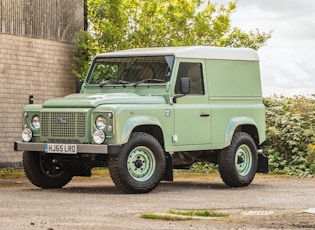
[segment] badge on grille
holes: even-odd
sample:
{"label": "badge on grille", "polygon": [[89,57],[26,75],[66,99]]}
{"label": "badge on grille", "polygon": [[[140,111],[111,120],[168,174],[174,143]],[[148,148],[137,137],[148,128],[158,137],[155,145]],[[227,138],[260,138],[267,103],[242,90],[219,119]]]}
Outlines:
{"label": "badge on grille", "polygon": [[63,124],[68,122],[68,118],[66,117],[57,117],[57,120],[58,122]]}

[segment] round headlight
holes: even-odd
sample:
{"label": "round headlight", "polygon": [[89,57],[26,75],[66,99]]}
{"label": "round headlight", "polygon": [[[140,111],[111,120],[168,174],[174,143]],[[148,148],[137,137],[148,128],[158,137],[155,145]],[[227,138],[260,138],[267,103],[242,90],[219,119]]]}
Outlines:
{"label": "round headlight", "polygon": [[98,116],[95,121],[95,124],[97,129],[104,130],[106,126],[106,119],[102,116]]}
{"label": "round headlight", "polygon": [[32,138],[32,132],[29,128],[25,128],[22,132],[22,140],[25,142],[29,142]]}
{"label": "round headlight", "polygon": [[99,130],[98,130],[94,132],[93,135],[93,139],[96,144],[101,144],[105,141],[105,137],[106,137],[103,131]]}
{"label": "round headlight", "polygon": [[40,119],[38,115],[35,115],[32,119],[32,127],[35,129],[39,129],[40,127]]}

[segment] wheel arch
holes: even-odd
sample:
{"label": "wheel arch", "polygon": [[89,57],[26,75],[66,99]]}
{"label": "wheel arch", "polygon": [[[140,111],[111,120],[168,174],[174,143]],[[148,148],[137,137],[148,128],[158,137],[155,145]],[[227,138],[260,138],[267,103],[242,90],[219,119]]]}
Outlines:
{"label": "wheel arch", "polygon": [[258,130],[257,125],[253,118],[249,117],[237,117],[230,120],[228,125],[226,134],[225,139],[225,146],[229,146],[231,143],[234,133],[239,132],[244,132],[249,134],[253,139],[257,147],[258,146],[262,143],[262,139],[261,135]]}
{"label": "wheel arch", "polygon": [[131,132],[143,132],[151,135],[156,138],[163,148],[164,148],[164,138],[163,133],[161,127],[160,127],[156,125],[142,125],[135,127],[135,129]]}
{"label": "wheel arch", "polygon": [[151,135],[157,139],[163,148],[164,148],[164,137],[162,127],[158,119],[154,117],[150,116],[136,116],[138,117],[133,117],[127,120],[124,127],[122,134],[122,142],[124,143],[128,142],[129,136],[130,138],[131,133],[136,132],[142,132],[147,133]]}

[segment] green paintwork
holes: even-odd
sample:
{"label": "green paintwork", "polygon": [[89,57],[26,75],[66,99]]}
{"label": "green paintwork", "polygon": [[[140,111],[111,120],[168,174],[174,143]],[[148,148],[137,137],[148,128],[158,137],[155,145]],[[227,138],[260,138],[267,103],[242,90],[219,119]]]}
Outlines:
{"label": "green paintwork", "polygon": [[[196,55],[193,48],[186,52],[178,52],[181,48],[171,51],[165,49],[159,52],[152,50],[153,55],[171,55],[175,57],[172,73],[168,82],[158,83],[146,83],[135,86],[131,84],[122,85],[109,84],[102,87],[84,82],[80,94],[74,94],[46,101],[41,105],[27,105],[23,111],[29,112],[30,116],[23,119],[23,128],[26,124],[34,133],[33,142],[47,142],[52,139],[56,142],[74,141],[80,143],[93,143],[92,134],[97,130],[94,123],[97,116],[101,115],[108,116],[109,112],[114,116],[107,119],[108,124],[112,125],[113,129],[104,131],[107,139],[104,144],[125,144],[133,130],[140,126],[144,126],[156,129],[162,133],[164,148],[167,152],[222,149],[228,146],[236,129],[241,126],[249,126],[257,130],[258,138],[257,143],[262,144],[265,139],[265,109],[262,101],[259,65],[258,58],[253,50],[248,50],[248,57],[247,50],[242,49],[238,58],[238,49],[215,48],[212,55],[207,55],[203,58],[202,49],[196,49]],[[39,131],[31,128],[30,123],[31,117],[36,114],[40,115],[44,113],[58,113],[57,118],[67,117],[62,113],[85,114],[85,126],[84,135],[79,138],[73,137],[41,137]],[[173,103],[177,74],[180,62],[196,62],[201,63],[204,80],[204,95],[186,95],[178,98]],[[148,56],[149,49],[145,49],[145,54],[140,50],[136,52],[121,52],[116,55],[131,55]],[[222,51],[225,54],[214,57]],[[115,53],[111,53],[110,57],[115,57]],[[192,58],[187,57],[191,51]],[[207,49],[211,53],[211,48]]]}
{"label": "green paintwork", "polygon": [[141,104],[165,104],[165,99],[160,96],[141,96],[137,94],[133,93],[126,93],[117,92],[113,93],[105,93],[91,94],[74,94],[61,98],[54,99],[48,100],[43,103],[43,108],[67,108],[71,107],[78,108],[94,108],[104,104],[130,104],[131,101],[136,104],[140,103]]}

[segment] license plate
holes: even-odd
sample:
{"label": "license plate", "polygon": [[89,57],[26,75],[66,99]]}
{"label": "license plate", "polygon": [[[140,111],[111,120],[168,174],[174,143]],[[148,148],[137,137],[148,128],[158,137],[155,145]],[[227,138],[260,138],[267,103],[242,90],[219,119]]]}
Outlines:
{"label": "license plate", "polygon": [[77,152],[77,145],[73,144],[45,144],[45,152],[48,153],[55,153],[72,154],[76,154]]}

